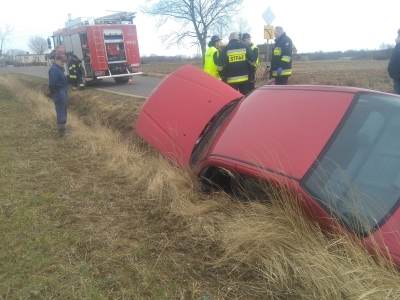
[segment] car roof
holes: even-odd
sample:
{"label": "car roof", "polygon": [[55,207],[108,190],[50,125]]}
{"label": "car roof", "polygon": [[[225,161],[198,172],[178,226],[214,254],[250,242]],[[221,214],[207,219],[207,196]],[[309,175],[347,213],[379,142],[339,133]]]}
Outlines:
{"label": "car roof", "polygon": [[366,92],[375,92],[382,93],[377,91],[373,91],[368,89],[357,87],[342,86],[320,85],[266,85],[259,87],[258,90],[263,90],[267,89],[267,90],[271,89],[276,90],[297,90],[316,91],[320,91],[341,92],[349,93]]}
{"label": "car roof", "polygon": [[242,101],[229,122],[225,127],[210,151],[210,156],[215,156],[238,163],[260,168],[300,180],[318,157],[348,110],[356,93],[362,91],[369,91],[363,89],[347,87],[315,86],[264,86],[255,91]]}

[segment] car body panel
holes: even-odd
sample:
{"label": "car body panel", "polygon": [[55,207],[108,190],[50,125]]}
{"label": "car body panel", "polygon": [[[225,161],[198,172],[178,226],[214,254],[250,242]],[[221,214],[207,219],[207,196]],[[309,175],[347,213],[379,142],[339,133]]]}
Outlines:
{"label": "car body panel", "polygon": [[385,223],[380,226],[378,230],[374,231],[373,233],[366,237],[364,241],[368,248],[373,249],[380,248],[380,254],[391,257],[396,264],[400,265],[400,211],[397,205],[388,217]]}
{"label": "car body panel", "polygon": [[315,220],[317,220],[324,229],[330,230],[338,225],[322,206],[309,194],[302,187],[299,180],[289,177],[284,174],[261,168],[258,166],[249,164],[245,162],[235,160],[225,157],[215,156],[209,155],[199,166],[197,170],[204,170],[211,166],[228,169],[238,174],[245,174],[276,185],[284,188],[291,193],[298,196],[297,198],[306,209],[306,213],[310,215]]}
{"label": "car body panel", "polygon": [[355,93],[333,91],[315,90],[263,88],[257,90],[240,103],[238,108],[214,145],[209,154],[211,156],[220,156],[247,163],[276,173],[280,173],[292,178],[301,179],[314,162],[339,124],[351,104]]}
{"label": "car body panel", "polygon": [[188,166],[193,148],[196,142],[204,128],[213,116],[224,106],[230,102],[239,98],[243,97],[243,95],[222,82],[217,80],[195,67],[190,65],[187,65],[180,68],[165,79],[145,102],[136,124],[136,130],[139,135],[146,140],[163,154],[177,163],[182,166]]}

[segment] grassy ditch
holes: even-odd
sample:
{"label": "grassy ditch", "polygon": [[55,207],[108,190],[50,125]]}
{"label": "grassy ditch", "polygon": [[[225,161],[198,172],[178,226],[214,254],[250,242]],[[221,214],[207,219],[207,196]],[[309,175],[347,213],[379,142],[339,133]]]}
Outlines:
{"label": "grassy ditch", "polygon": [[271,195],[270,204],[237,201],[222,193],[207,195],[198,192],[197,182],[191,173],[177,169],[140,142],[130,130],[140,103],[122,97],[90,91],[72,94],[69,132],[64,139],[57,138],[54,127],[54,115],[52,103],[39,91],[42,83],[4,75],[0,80],[0,237],[0,299],[28,299],[32,298],[87,299],[115,298],[120,299],[392,299],[400,297],[399,274],[388,262],[374,259],[349,237],[323,234],[316,225],[307,221],[289,198],[296,196],[278,192]]}

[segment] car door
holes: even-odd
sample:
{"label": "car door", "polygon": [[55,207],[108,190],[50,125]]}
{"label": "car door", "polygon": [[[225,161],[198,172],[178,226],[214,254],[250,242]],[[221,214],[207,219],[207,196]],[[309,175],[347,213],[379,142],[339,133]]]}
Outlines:
{"label": "car door", "polygon": [[191,65],[185,65],[168,76],[153,92],[151,96],[147,99],[142,108],[135,126],[136,133],[157,149],[165,156],[182,166],[188,166],[193,149],[202,131],[215,114],[219,112],[224,106],[233,101],[244,96],[224,83],[208,75],[201,70]]}

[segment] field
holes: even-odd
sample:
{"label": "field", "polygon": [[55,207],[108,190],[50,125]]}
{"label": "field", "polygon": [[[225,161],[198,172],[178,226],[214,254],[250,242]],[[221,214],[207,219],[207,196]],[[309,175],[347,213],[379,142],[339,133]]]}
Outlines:
{"label": "field", "polygon": [[316,84],[339,85],[360,87],[384,91],[392,91],[392,82],[387,73],[388,61],[368,61],[358,60],[356,61],[347,60],[343,61],[320,61],[300,62],[294,63],[294,74],[290,82],[292,84]]}
{"label": "field", "polygon": [[[132,127],[140,106],[140,100],[90,90],[72,92],[67,136],[59,139],[54,129],[54,107],[42,93],[44,81],[30,77],[0,75],[0,299],[288,299],[400,299],[399,273],[389,261],[370,256],[353,237],[325,233],[315,224],[302,217],[302,213],[289,198],[297,196],[280,191],[273,192],[269,198],[254,202],[241,202],[222,193],[205,194],[200,192],[198,183],[191,172],[179,170],[161,157],[134,135]],[[386,62],[314,62],[297,64],[293,83],[347,84],[389,91],[392,85],[385,72]]]}
{"label": "field", "polygon": [[[186,64],[186,62],[179,63],[175,62],[169,63],[165,62],[159,63],[153,62],[155,63],[151,63],[143,64],[141,66],[141,71],[145,73],[153,73],[163,75],[163,74],[167,74],[172,72],[182,65]],[[199,63],[187,62],[188,63],[193,64],[199,67],[201,66],[201,65],[200,61]]]}
{"label": "field", "polygon": [[[294,63],[293,67],[294,73],[290,80],[290,84],[320,84],[337,85],[354,86],[385,91],[392,91],[392,82],[387,74],[387,67],[388,61],[382,60],[343,60],[341,61],[299,61]],[[185,63],[151,63],[142,65],[143,72],[148,73],[168,74],[176,69]],[[258,81],[259,86],[265,83],[265,68],[262,64],[257,73]],[[200,63],[189,62],[200,67]]]}

